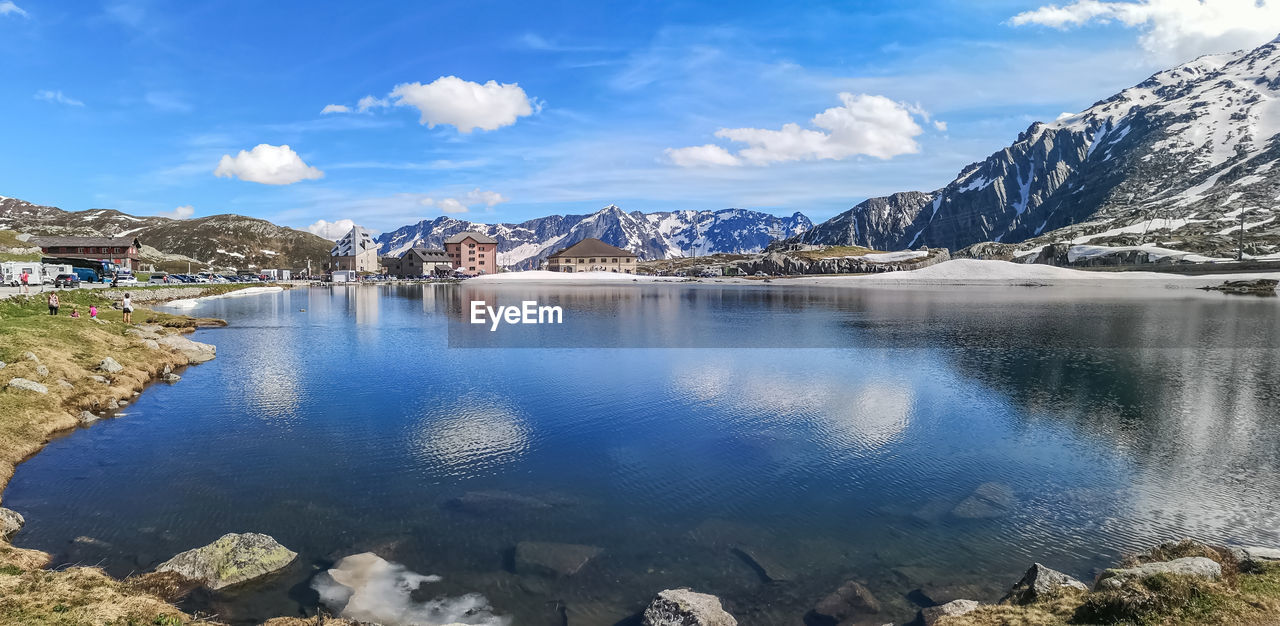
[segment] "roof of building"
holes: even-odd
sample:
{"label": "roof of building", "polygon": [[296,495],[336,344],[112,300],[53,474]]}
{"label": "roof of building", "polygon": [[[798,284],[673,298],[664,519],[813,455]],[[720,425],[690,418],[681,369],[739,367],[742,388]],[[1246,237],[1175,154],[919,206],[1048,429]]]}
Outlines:
{"label": "roof of building", "polygon": [[637,257],[634,253],[611,245],[595,238],[586,238],[564,249],[552,254],[547,258],[572,257]]}
{"label": "roof of building", "polygon": [[437,249],[417,248],[411,248],[404,253],[401,257],[402,259],[414,254],[424,263],[452,263],[451,259],[449,258],[444,250]]}
{"label": "roof of building", "polygon": [[445,243],[450,244],[460,243],[469,237],[478,243],[489,243],[494,244],[498,243],[496,239],[485,234],[474,231],[462,231],[451,236],[445,239]]}
{"label": "roof of building", "polygon": [[339,240],[331,251],[331,256],[355,256],[371,250],[377,250],[377,245],[369,231],[357,225],[352,227],[350,231]]}
{"label": "roof of building", "polygon": [[93,236],[89,237],[73,236],[49,236],[47,237],[34,237],[33,240],[35,244],[41,247],[110,247],[126,245],[133,246],[141,246],[137,236],[111,237]]}

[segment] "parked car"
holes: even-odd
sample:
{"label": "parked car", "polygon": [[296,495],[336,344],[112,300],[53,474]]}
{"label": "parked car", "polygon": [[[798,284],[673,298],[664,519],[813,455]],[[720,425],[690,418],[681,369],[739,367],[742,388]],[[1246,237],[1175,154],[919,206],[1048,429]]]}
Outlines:
{"label": "parked car", "polygon": [[64,287],[69,288],[79,288],[81,285],[81,280],[75,273],[64,273],[56,276],[53,282],[54,288],[60,288]]}
{"label": "parked car", "polygon": [[136,277],[131,274],[125,274],[123,275],[117,275],[115,282],[120,286],[130,286],[140,284]]}
{"label": "parked car", "polygon": [[170,282],[168,279],[168,275],[160,273],[152,273],[149,278],[148,283],[151,284],[162,284]]}

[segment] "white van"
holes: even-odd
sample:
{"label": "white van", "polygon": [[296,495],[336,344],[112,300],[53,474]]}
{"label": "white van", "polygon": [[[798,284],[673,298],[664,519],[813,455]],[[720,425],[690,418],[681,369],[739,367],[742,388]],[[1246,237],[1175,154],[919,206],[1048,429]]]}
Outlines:
{"label": "white van", "polygon": [[43,282],[47,284],[52,284],[57,276],[63,274],[73,274],[74,270],[73,266],[69,264],[43,264],[41,269],[43,274]]}
{"label": "white van", "polygon": [[43,282],[43,275],[41,263],[37,262],[4,262],[0,264],[0,274],[3,274],[3,281],[4,285],[17,286],[21,284],[21,277],[24,271],[29,275],[28,284],[32,286],[40,286]]}

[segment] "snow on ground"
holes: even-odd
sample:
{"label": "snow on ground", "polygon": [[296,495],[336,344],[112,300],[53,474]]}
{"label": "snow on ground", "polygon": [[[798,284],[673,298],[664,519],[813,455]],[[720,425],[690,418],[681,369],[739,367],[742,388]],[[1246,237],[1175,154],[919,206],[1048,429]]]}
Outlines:
{"label": "snow on ground", "polygon": [[877,253],[863,255],[847,256],[843,258],[859,259],[874,263],[890,263],[908,261],[928,256],[928,251],[921,251],[906,250],[897,252]]}
{"label": "snow on ground", "polygon": [[220,294],[201,297],[197,298],[176,300],[158,305],[175,308],[192,308],[201,303],[210,300],[225,298],[247,296],[281,292],[284,288],[277,286],[266,286],[262,287],[252,287]]}
{"label": "snow on ground", "polygon": [[1272,272],[1190,276],[1156,272],[1125,271],[1121,272],[1080,270],[1043,265],[990,260],[956,259],[917,270],[862,276],[798,278],[795,284],[843,286],[920,285],[986,285],[990,286],[1051,285],[1075,286],[1086,285],[1127,287],[1188,288],[1218,285],[1227,280],[1246,280],[1256,278],[1280,278],[1280,265]]}
{"label": "snow on ground", "polygon": [[1142,221],[1122,227],[1113,228],[1102,232],[1075,238],[1070,243],[1077,244],[1085,244],[1097,238],[1107,237],[1125,234],[1137,234],[1164,229],[1171,231],[1176,230],[1191,223],[1197,223],[1204,220],[1158,218]]}
{"label": "snow on ground", "polygon": [[1177,257],[1187,261],[1200,263],[1220,261],[1231,261],[1235,259],[1214,258],[1183,251],[1159,247],[1151,244],[1137,246],[1103,246],[1081,245],[1071,246],[1068,250],[1068,260],[1073,262],[1079,259],[1097,257],[1119,252],[1134,251],[1146,252],[1152,258]]}

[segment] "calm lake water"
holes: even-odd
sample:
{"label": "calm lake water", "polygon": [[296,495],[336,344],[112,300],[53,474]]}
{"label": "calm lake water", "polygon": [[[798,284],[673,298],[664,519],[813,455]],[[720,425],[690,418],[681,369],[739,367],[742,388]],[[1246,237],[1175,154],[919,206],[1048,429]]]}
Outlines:
{"label": "calm lake water", "polygon": [[[885,607],[882,621],[912,619],[924,592],[995,600],[1035,560],[1085,579],[1126,553],[1175,537],[1280,545],[1280,301],[1171,290],[1144,294],[1040,288],[864,289],[629,284],[617,287],[340,286],[210,301],[193,314],[227,318],[230,327],[198,331],[193,338],[218,345],[218,359],[183,371],[181,383],[152,386],[117,418],[68,434],[19,467],[4,504],[28,518],[16,544],[51,551],[62,562],[101,564],[117,576],[147,570],[173,555],[231,532],[265,532],[301,554],[297,562],[273,578],[192,599],[190,606],[238,622],[315,612],[314,577],[342,556],[369,550],[419,573],[443,576],[401,601],[411,607],[477,592],[515,625],[616,624],[641,610],[656,591],[680,585],[719,595],[743,624],[797,624],[814,603],[849,579],[863,580]],[[565,324],[481,334],[458,325],[472,297],[506,305],[533,298],[565,308]],[[582,544],[603,549],[577,575],[554,578],[518,572],[512,550],[522,540]]]}

